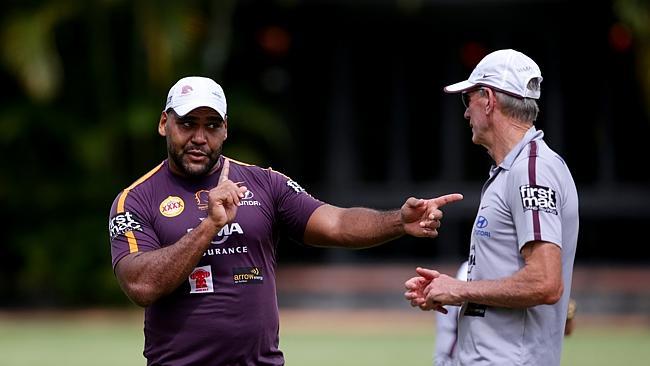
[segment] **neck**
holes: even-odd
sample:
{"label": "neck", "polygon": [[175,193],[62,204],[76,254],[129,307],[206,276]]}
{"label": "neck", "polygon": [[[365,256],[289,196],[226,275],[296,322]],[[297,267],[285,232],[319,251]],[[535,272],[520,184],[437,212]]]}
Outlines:
{"label": "neck", "polygon": [[490,147],[488,147],[488,152],[497,165],[501,164],[510,151],[521,141],[531,125],[511,118],[504,118],[495,124],[494,138]]}

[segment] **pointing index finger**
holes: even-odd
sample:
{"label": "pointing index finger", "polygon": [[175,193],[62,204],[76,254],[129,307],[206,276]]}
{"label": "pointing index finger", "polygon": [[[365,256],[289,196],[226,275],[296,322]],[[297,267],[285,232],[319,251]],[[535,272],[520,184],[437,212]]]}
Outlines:
{"label": "pointing index finger", "polygon": [[453,193],[455,194],[449,194],[435,198],[433,200],[439,208],[449,203],[459,201],[463,199],[463,195],[458,193]]}
{"label": "pointing index finger", "polygon": [[229,179],[228,177],[229,173],[229,168],[230,162],[229,164],[229,159],[225,158],[224,159],[223,166],[219,179],[219,183],[223,182]]}

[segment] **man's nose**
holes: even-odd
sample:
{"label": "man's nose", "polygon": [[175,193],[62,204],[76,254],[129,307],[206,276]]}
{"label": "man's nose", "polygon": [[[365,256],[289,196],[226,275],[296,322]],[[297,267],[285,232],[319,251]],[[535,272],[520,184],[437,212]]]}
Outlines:
{"label": "man's nose", "polygon": [[203,127],[198,127],[192,136],[192,142],[196,144],[204,144],[207,142],[206,133]]}

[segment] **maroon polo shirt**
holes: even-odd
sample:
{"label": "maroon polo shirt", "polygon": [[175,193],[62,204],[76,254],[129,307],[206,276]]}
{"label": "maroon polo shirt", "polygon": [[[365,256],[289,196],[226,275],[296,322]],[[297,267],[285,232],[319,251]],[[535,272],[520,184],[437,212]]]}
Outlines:
{"label": "maroon polo shirt", "polygon": [[[278,349],[279,320],[275,279],[277,245],[281,235],[286,235],[302,242],[307,222],[314,210],[323,204],[304,191],[296,182],[278,172],[238,162],[231,159],[229,178],[235,182],[242,182],[248,189],[233,221],[222,228],[185,282],[173,292],[146,308],[144,329],[145,343],[144,354],[150,365],[284,365],[283,353]],[[199,224],[207,215],[207,192],[218,184],[220,170],[201,178],[185,178],[172,174],[166,160],[120,193],[112,204],[109,226],[113,267],[125,256],[130,253],[156,250],[173,244]]]}

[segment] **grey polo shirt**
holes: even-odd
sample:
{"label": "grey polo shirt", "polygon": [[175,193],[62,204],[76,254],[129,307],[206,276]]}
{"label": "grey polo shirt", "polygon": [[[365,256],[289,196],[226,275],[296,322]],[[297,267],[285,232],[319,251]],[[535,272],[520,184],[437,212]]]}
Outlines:
{"label": "grey polo shirt", "polygon": [[560,156],[550,149],[543,140],[543,132],[531,127],[520,142],[511,150],[499,166],[493,166],[488,180],[483,187],[479,209],[472,231],[468,272],[468,281],[503,279],[512,275],[524,267],[524,260],[520,252],[525,244],[532,241],[544,241],[554,243],[562,249],[562,273],[564,289],[561,299],[555,304],[516,309],[495,307],[469,303],[463,304],[459,320],[458,363],[462,365],[559,365],[578,234],[578,199],[575,184],[567,165]]}

